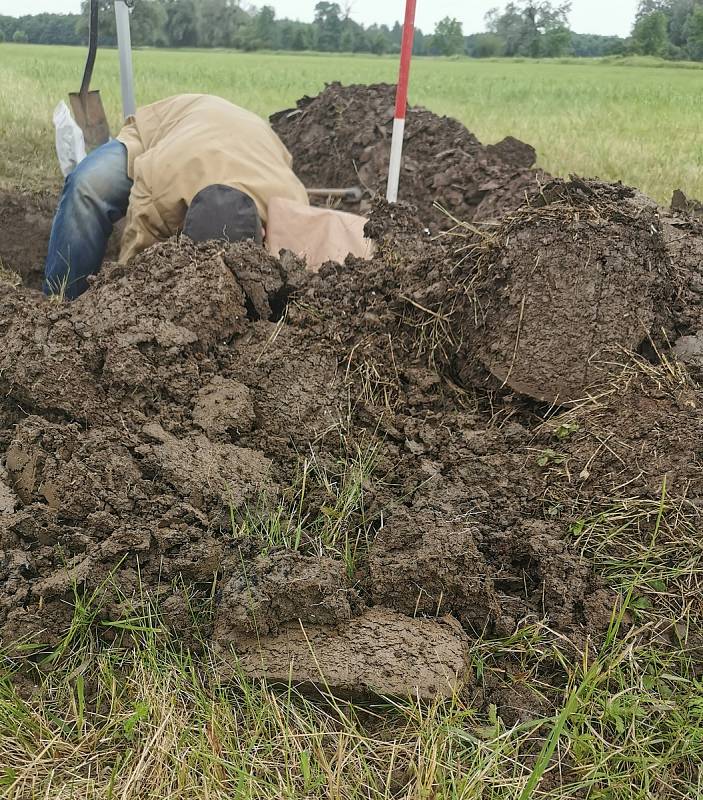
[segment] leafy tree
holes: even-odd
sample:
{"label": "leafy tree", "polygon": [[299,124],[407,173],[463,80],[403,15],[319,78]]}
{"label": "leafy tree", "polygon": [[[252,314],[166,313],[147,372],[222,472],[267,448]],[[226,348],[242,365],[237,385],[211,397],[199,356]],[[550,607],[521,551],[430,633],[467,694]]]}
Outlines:
{"label": "leafy tree", "polygon": [[20,30],[26,33],[28,42],[44,44],[80,44],[80,38],[75,31],[75,26],[79,15],[71,14],[56,14],[43,13],[32,15],[25,15],[19,18],[4,16],[0,16],[0,31],[2,35],[1,41],[7,41],[12,39],[15,31]]}
{"label": "leafy tree", "polygon": [[697,0],[670,0],[669,7],[661,10],[667,15],[668,23],[668,33],[669,41],[676,47],[686,49],[688,41],[688,27],[689,21],[698,5]]}
{"label": "leafy tree", "polygon": [[168,44],[173,47],[196,47],[199,42],[199,29],[200,19],[199,6],[195,0],[160,0],[160,5],[162,5],[166,13],[166,17],[164,26]]}
{"label": "leafy tree", "polygon": [[396,21],[390,32],[390,39],[393,46],[399,52],[401,48],[402,43],[403,29],[403,25],[398,21]]}
{"label": "leafy tree", "polygon": [[[640,0],[632,35],[633,50],[642,53],[655,54],[672,59],[684,59],[703,60],[703,51],[698,41],[698,25],[703,4],[702,0]],[[664,37],[662,37],[662,18],[664,22]]]}
{"label": "leafy tree", "polygon": [[414,55],[422,56],[428,54],[428,40],[432,38],[425,36],[421,30],[417,29],[415,32],[413,51]]}
{"label": "leafy tree", "polygon": [[571,32],[567,27],[558,27],[546,31],[542,36],[538,50],[540,55],[549,58],[562,56],[570,52],[572,39]]}
{"label": "leafy tree", "polygon": [[364,27],[356,22],[347,14],[343,19],[341,25],[340,48],[344,52],[355,52],[370,51],[369,43]]}
{"label": "leafy tree", "polygon": [[12,38],[13,42],[22,44],[26,44],[29,40],[26,31],[21,29],[17,29],[14,33]]}
{"label": "leafy tree", "polygon": [[306,49],[306,44],[304,32],[300,27],[295,32],[291,45],[292,49],[295,51],[302,51]]}
{"label": "leafy tree", "polygon": [[309,44],[309,33],[312,27],[303,23],[297,22],[289,22],[282,28],[282,36],[281,47],[286,50],[299,51],[304,51],[310,49]]}
{"label": "leafy tree", "polygon": [[355,38],[353,30],[350,28],[346,28],[341,35],[340,44],[340,48],[341,52],[348,53],[354,52],[355,44]]}
{"label": "leafy tree", "polygon": [[284,50],[294,50],[293,44],[300,26],[301,24],[286,20],[279,26],[279,31],[280,47]]}
{"label": "leafy tree", "polygon": [[[114,46],[116,43],[116,27],[115,23],[113,2],[110,0],[99,0],[99,9],[98,26],[99,34],[98,41],[100,45]],[[81,5],[81,15],[77,23],[76,30],[83,44],[87,44],[88,40],[89,24],[90,4],[89,0],[82,0]],[[134,25],[132,25],[132,40],[134,44],[137,44],[134,32]],[[132,15],[132,23],[134,20],[134,12]]]}
{"label": "leafy tree", "polygon": [[639,0],[635,18],[635,24],[645,17],[647,17],[651,14],[661,12],[665,13],[668,12],[671,6],[671,0]]}
{"label": "leafy tree", "polygon": [[693,10],[686,27],[687,44],[687,48],[690,58],[700,61],[703,60],[703,6],[696,6]]}
{"label": "leafy tree", "polygon": [[388,50],[388,41],[382,32],[379,30],[370,36],[370,52],[371,52],[377,55],[384,55]]}
{"label": "leafy tree", "polygon": [[274,49],[278,46],[278,34],[275,19],[275,10],[272,6],[264,5],[255,17],[255,28],[259,39],[263,44],[263,48]]}
{"label": "leafy tree", "polygon": [[502,12],[496,8],[490,10],[486,16],[486,23],[489,31],[501,37],[505,43],[505,54],[509,56],[524,56],[533,57],[563,55],[569,51],[571,40],[568,25],[571,2],[552,3],[548,0],[516,0],[507,4]]}
{"label": "leafy tree", "polygon": [[571,33],[571,52],[578,57],[601,57],[622,54],[625,46],[625,39],[615,36],[602,36],[591,34],[581,34]]}
{"label": "leafy tree", "polygon": [[516,3],[510,2],[502,12],[497,7],[489,10],[484,17],[488,31],[500,37],[504,42],[505,54],[509,56],[517,55],[524,36],[524,21],[521,12]]}
{"label": "leafy tree", "polygon": [[234,47],[237,42],[242,29],[250,19],[249,15],[240,7],[238,0],[200,0],[199,41],[200,46],[225,48]]}
{"label": "leafy tree", "polygon": [[[131,31],[132,41],[135,46],[167,46],[171,44],[166,31],[167,12],[162,3],[157,0],[140,0],[135,5],[131,13]],[[111,17],[114,26],[114,11]]]}
{"label": "leafy tree", "polygon": [[325,1],[316,3],[314,22],[318,32],[318,45],[321,51],[325,51],[334,52],[339,50],[342,28],[341,8],[338,3]]}
{"label": "leafy tree", "polygon": [[437,23],[434,34],[432,38],[431,50],[439,55],[450,56],[456,55],[464,52],[464,36],[461,22],[455,18],[451,18],[447,16]]}
{"label": "leafy tree", "polygon": [[248,24],[243,28],[239,43],[242,48],[249,51],[264,49],[276,49],[279,45],[279,29],[275,20],[275,9],[270,6],[263,6],[250,20]]}
{"label": "leafy tree", "polygon": [[636,22],[633,31],[633,41],[638,52],[644,55],[662,56],[666,51],[669,43],[667,29],[667,15],[661,11],[656,11],[640,18]]}
{"label": "leafy tree", "polygon": [[6,40],[6,36],[4,31],[3,28],[0,28],[0,44],[5,42]]}
{"label": "leafy tree", "polygon": [[504,45],[503,39],[494,33],[480,33],[470,35],[465,38],[465,50],[468,55],[473,58],[486,58],[499,57],[503,55]]}
{"label": "leafy tree", "polygon": [[393,43],[391,29],[385,24],[381,24],[378,28],[386,43],[386,52],[392,52],[396,51],[395,45]]}
{"label": "leafy tree", "polygon": [[[167,18],[167,13],[162,0],[139,0],[130,14],[131,34],[133,46],[162,46],[169,43],[165,29]],[[111,46],[116,46],[116,29],[113,0],[100,0],[99,7],[99,44]],[[83,43],[87,43],[89,22],[89,2],[82,0],[82,13],[77,24],[77,31]]]}
{"label": "leafy tree", "polygon": [[[399,51],[403,26],[397,21],[391,28],[385,25],[373,25],[367,28],[353,20],[349,14],[354,1],[346,0],[343,6],[337,2],[318,2],[315,9],[315,22],[308,23],[276,18],[273,7],[267,4],[258,9],[247,4],[246,9],[242,7],[243,0],[139,0],[131,12],[132,41],[135,46],[204,47],[228,47],[252,50],[263,48],[281,48],[293,50],[318,50],[337,51],[342,48],[359,52],[387,53]],[[11,39],[16,30],[24,30],[30,42],[58,44],[87,44],[89,1],[82,0],[80,15],[39,14],[17,18],[0,15],[0,28],[6,40]],[[99,45],[116,46],[114,0],[99,0]],[[425,37],[419,29],[416,33],[414,53],[427,54],[430,37]]]}

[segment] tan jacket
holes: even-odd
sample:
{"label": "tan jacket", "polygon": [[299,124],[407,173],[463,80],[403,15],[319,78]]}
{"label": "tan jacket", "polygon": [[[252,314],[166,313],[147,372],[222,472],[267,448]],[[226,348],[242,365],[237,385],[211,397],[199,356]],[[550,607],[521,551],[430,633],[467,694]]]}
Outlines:
{"label": "tan jacket", "polygon": [[188,206],[199,191],[212,184],[224,184],[244,191],[254,199],[264,224],[268,217],[268,204],[271,198],[280,197],[308,205],[306,189],[292,171],[292,157],[266,121],[250,112],[215,96],[190,94],[172,97],[142,108],[127,123],[117,138],[126,145],[128,152],[128,173],[133,182],[119,260],[124,262],[153,244],[176,234],[182,227]]}
{"label": "tan jacket", "polygon": [[299,204],[284,198],[276,197],[270,200],[266,244],[272,255],[278,257],[282,250],[289,250],[306,262],[309,271],[317,272],[321,265],[329,261],[343,263],[349,254],[368,261],[375,252],[375,244],[364,236],[364,229],[368,219],[364,217],[345,212]]}

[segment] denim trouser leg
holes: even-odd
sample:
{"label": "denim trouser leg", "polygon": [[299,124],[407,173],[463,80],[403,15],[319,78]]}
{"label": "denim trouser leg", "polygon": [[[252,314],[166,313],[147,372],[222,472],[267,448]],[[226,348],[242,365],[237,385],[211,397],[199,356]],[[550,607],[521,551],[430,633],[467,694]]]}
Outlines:
{"label": "denim trouser leg", "polygon": [[87,289],[87,277],[99,271],[114,224],[126,214],[132,182],[127,173],[128,161],[126,147],[119,141],[113,140],[91,152],[67,178],[53,224],[45,268],[44,290],[46,294],[61,294],[69,299],[75,299]]}

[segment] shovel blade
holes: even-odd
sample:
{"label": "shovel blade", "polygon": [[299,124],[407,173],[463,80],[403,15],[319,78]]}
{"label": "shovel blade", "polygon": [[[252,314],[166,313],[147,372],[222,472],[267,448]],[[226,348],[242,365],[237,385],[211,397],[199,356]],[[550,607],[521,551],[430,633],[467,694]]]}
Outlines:
{"label": "shovel blade", "polygon": [[89,149],[93,149],[109,141],[110,131],[100,94],[98,90],[93,90],[82,95],[78,93],[70,93],[69,98],[74,118],[84,134],[86,144]]}

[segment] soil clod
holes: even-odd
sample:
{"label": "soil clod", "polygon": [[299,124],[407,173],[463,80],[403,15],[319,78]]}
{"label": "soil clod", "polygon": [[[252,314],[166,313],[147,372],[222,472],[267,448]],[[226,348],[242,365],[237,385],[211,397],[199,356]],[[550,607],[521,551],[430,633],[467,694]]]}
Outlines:
{"label": "soil clod", "polygon": [[451,695],[466,684],[470,674],[468,638],[456,621],[449,618],[437,619],[417,619],[378,608],[335,628],[296,625],[262,643],[256,639],[239,646],[239,663],[245,674],[254,677],[266,677],[268,681],[285,685],[292,683],[302,689],[315,687],[344,696],[414,696],[424,700]]}

